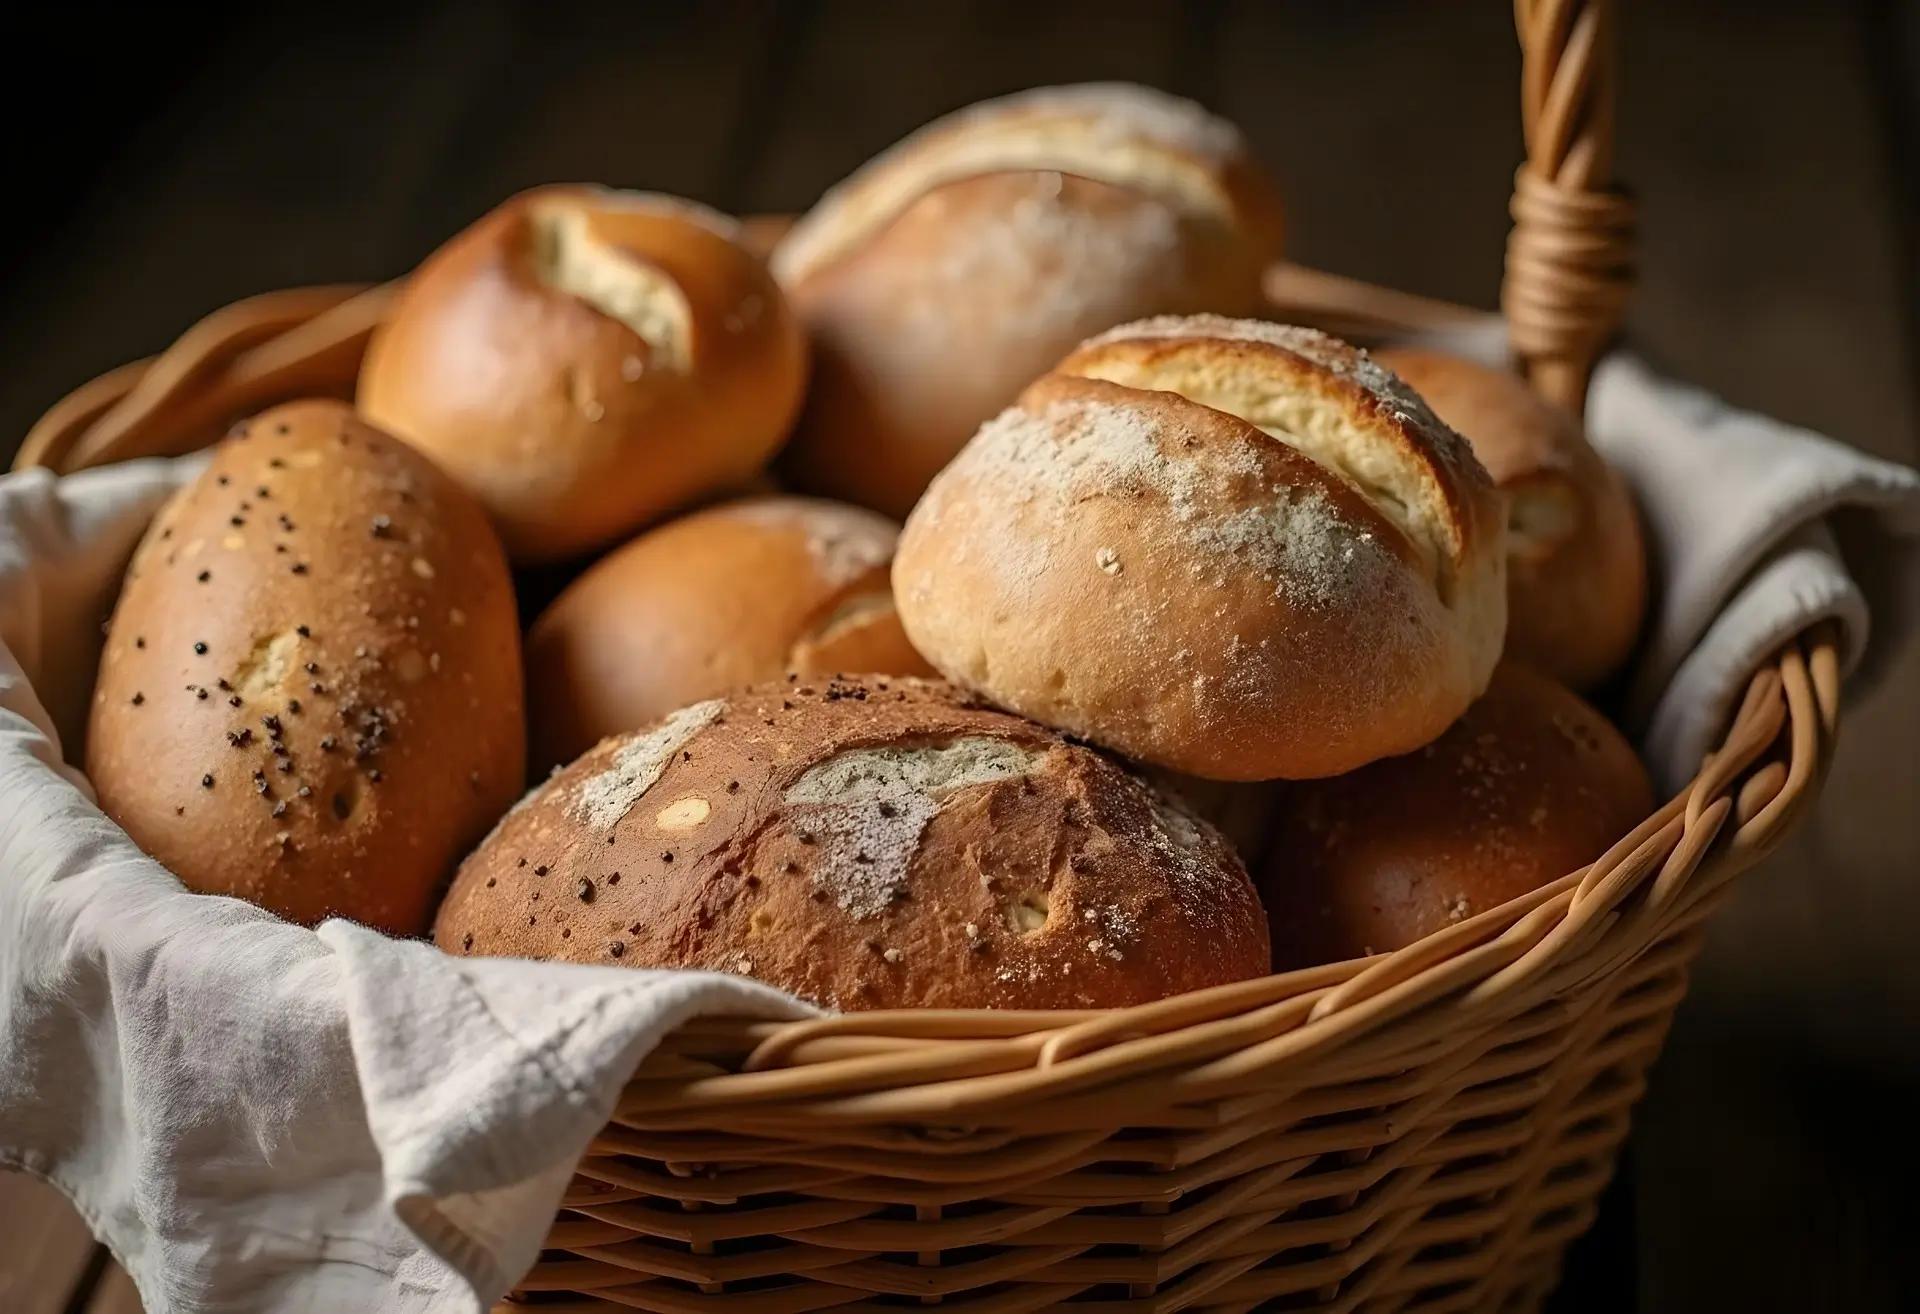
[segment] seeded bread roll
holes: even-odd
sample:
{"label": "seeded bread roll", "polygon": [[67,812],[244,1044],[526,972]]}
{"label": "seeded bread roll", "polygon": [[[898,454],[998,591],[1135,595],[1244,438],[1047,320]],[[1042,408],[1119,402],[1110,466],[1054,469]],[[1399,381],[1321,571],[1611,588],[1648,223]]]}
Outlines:
{"label": "seeded bread roll", "polygon": [[1646,604],[1647,566],[1638,517],[1626,485],[1589,444],[1574,417],[1543,399],[1514,373],[1430,351],[1398,347],[1378,355],[1467,439],[1508,500],[1508,653],[1577,688],[1591,688],[1626,660],[1638,635]]}
{"label": "seeded bread roll", "polygon": [[1470,452],[1406,387],[1352,346],[1310,330],[1202,315],[1144,321],[1091,339],[982,430],[934,483],[905,526],[894,567],[895,596],[910,640],[946,676],[1000,705],[1147,762],[1213,780],[1330,776],[1429,743],[1482,691],[1500,652],[1505,604],[1502,500]]}
{"label": "seeded bread roll", "polygon": [[477,503],[416,451],[363,423],[337,401],[279,406],[234,429],[204,472],[161,510],[134,558],[108,630],[88,735],[87,769],[103,809],[152,855],[198,892],[239,895],[303,925],[338,914],[394,934],[422,933],[452,868],[519,793],[525,775],[518,632],[511,584],[501,547]]}
{"label": "seeded bread roll", "polygon": [[1578,870],[1597,858],[1651,813],[1653,792],[1643,768],[1621,735],[1592,706],[1546,677],[1509,661],[1500,665],[1488,690],[1444,736],[1421,750],[1336,779],[1294,785],[1279,795],[1278,822],[1259,885],[1271,917],[1276,966],[1280,970],[1392,951]]}
{"label": "seeded bread roll", "polygon": [[1102,756],[1030,723],[980,707],[937,681],[874,680],[783,683],[682,709],[646,732],[609,740],[555,776],[510,814],[463,866],[436,921],[435,941],[450,952],[740,972],[838,1008],[943,1007],[1086,1008],[1127,1005],[1267,972],[1265,919],[1242,867],[1222,838]]}
{"label": "seeded bread roll", "polygon": [[893,603],[888,573],[898,532],[892,521],[860,508],[807,498],[763,497],[723,504],[653,529],[602,560],[571,585],[534,624],[528,639],[528,684],[535,771],[570,761],[608,735],[644,727],[683,706],[794,672],[809,679],[841,672],[930,675],[932,670],[907,642]]}
{"label": "seeded bread roll", "polygon": [[1085,336],[1140,315],[1193,311],[1252,312],[1260,303],[1260,274],[1279,251],[1281,226],[1277,196],[1233,127],[1192,104],[1137,85],[1097,84],[1036,90],[974,106],[934,122],[878,157],[824,197],[775,251],[774,266],[814,338],[818,365],[804,414],[784,465],[796,487],[870,506],[900,518],[978,426]]}
{"label": "seeded bread roll", "polygon": [[370,344],[359,387],[359,405],[371,420],[420,447],[482,499],[516,561],[550,560],[580,553],[753,476],[784,439],[805,388],[805,339],[763,261],[744,248],[735,222],[692,203],[659,196],[569,186],[537,189],[510,200],[435,252],[410,279],[391,316]]}

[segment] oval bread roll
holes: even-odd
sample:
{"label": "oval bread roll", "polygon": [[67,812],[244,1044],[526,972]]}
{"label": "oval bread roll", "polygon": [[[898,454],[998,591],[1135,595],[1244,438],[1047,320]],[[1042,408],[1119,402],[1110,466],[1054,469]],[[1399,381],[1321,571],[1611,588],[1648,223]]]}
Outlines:
{"label": "oval bread roll", "polygon": [[535,771],[571,760],[606,736],[652,724],[678,708],[793,672],[809,678],[841,673],[929,675],[934,672],[908,643],[893,604],[889,576],[898,527],[875,513],[842,504],[797,497],[758,497],[710,508],[651,530],[598,562],[557,598],[528,633],[527,667]]}
{"label": "oval bread roll", "polygon": [[201,475],[162,509],[137,552],[109,626],[91,717],[86,765],[104,811],[193,890],[244,897],[302,925],[337,914],[397,935],[422,932],[452,868],[519,793],[525,774],[518,632],[511,583],[500,544],[474,500],[418,453],[362,422],[341,402],[302,402],[273,409],[236,428]]}
{"label": "oval bread roll", "polygon": [[1502,663],[1488,690],[1444,736],[1421,750],[1333,780],[1297,784],[1279,794],[1278,820],[1259,884],[1272,921],[1276,968],[1282,970],[1392,951],[1576,871],[1596,859],[1651,813],[1651,784],[1631,748],[1606,719],[1569,690],[1519,664]]}
{"label": "oval bread roll", "polygon": [[1234,128],[1194,104],[1139,86],[1098,84],[1035,90],[973,106],[928,125],[872,161],[826,195],[775,250],[774,266],[813,336],[818,366],[804,415],[784,465],[795,486],[902,516],[977,427],[1083,338],[1125,320],[1158,313],[1213,311],[1248,314],[1260,305],[1260,277],[1281,246],[1279,201]]}
{"label": "oval bread roll", "polygon": [[441,247],[411,276],[389,320],[371,341],[359,385],[359,405],[372,421],[421,448],[482,499],[516,561],[550,560],[578,554],[751,477],[784,441],[805,387],[805,338],[763,261],[742,247],[736,223],[707,209],[673,198],[584,187],[547,187],[513,198]]}
{"label": "oval bread roll", "polygon": [[1397,380],[1352,346],[1310,330],[1202,315],[1127,325],[1087,342],[983,429],[934,483],[905,526],[894,567],[895,596],[910,640],[942,674],[1005,707],[1155,765],[1217,780],[1323,777],[1422,746],[1441,733],[1483,689],[1501,650],[1505,603],[1502,500],[1465,445]]}
{"label": "oval bread roll", "polygon": [[1537,394],[1524,380],[1511,372],[1426,350],[1401,348],[1382,351],[1377,358],[1394,370],[1467,440],[1508,499],[1508,653],[1577,688],[1591,688],[1625,662],[1638,635],[1646,605],[1647,563],[1638,517],[1626,484],[1588,443],[1575,419]]}
{"label": "oval bread roll", "polygon": [[450,952],[738,972],[836,1008],[947,1007],[1090,1008],[1127,1005],[1267,972],[1265,920],[1242,867],[1222,839],[1104,757],[1031,723],[977,706],[940,682],[874,680],[783,683],[682,709],[645,732],[610,740],[560,772],[513,811],[463,866],[436,922],[435,941]]}

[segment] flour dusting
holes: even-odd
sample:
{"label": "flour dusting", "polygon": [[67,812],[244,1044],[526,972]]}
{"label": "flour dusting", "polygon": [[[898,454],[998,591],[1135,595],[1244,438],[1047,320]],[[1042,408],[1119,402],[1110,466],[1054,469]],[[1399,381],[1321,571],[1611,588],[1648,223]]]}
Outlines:
{"label": "flour dusting", "polygon": [[1296,605],[1331,607],[1347,596],[1366,572],[1390,569],[1394,560],[1369,532],[1357,531],[1335,511],[1322,490],[1310,489],[1292,497],[1234,511],[1210,523],[1193,526],[1190,532],[1195,541],[1249,566],[1274,585],[1276,594]]}
{"label": "flour dusting", "polygon": [[729,512],[741,520],[774,529],[796,527],[805,537],[806,548],[816,571],[829,586],[838,589],[892,560],[898,531],[891,521],[867,509],[808,499],[770,498],[740,503]]}
{"label": "flour dusting", "polygon": [[1181,272],[1182,220],[1172,204],[1142,195],[1122,213],[1092,212],[1064,198],[1058,172],[1043,172],[1018,182],[1026,189],[1010,206],[954,232],[935,258],[907,286],[906,311],[919,318],[944,324],[952,319],[955,290],[982,286],[1020,288],[1020,296],[1007,302],[999,317],[1007,333],[1068,340],[1141,304],[1142,285],[1156,286]]}
{"label": "flour dusting", "polygon": [[1116,82],[1033,89],[964,108],[922,127],[877,156],[827,193],[776,248],[771,261],[777,277],[791,283],[825,264],[946,181],[1019,170],[1063,170],[1091,178],[1143,154],[1175,159],[1185,156],[1202,171],[1216,174],[1246,151],[1239,130],[1197,104],[1145,87]]}
{"label": "flour dusting", "polygon": [[[1233,571],[1252,569],[1292,605],[1325,608],[1367,586],[1395,563],[1387,547],[1343,517],[1322,490],[1261,486],[1263,466],[1250,446],[1213,447],[1200,457],[1187,456],[1180,445],[1185,435],[1123,402],[1058,399],[1035,411],[1016,405],[986,424],[959,459],[969,478],[1023,504],[1052,502],[1064,507],[1095,496],[1151,497],[1165,504],[1176,530],[1203,557],[1195,576],[1201,584],[1219,584]],[[984,545],[1005,585],[1016,593],[1032,584],[1052,561],[1048,543],[1001,536]],[[1119,558],[1110,552],[1095,563],[1109,573],[1119,573]],[[1260,491],[1258,500],[1247,506],[1245,488],[1252,481]]]}
{"label": "flour dusting", "polygon": [[627,740],[616,750],[608,769],[579,783],[568,811],[597,830],[615,826],[660,778],[670,760],[685,744],[719,717],[726,703],[717,698],[678,710],[650,731]]}
{"label": "flour dusting", "polygon": [[1204,918],[1213,915],[1225,898],[1226,886],[1240,878],[1231,846],[1218,832],[1189,812],[1183,803],[1143,782],[1138,783],[1149,796],[1151,825],[1147,843],[1160,858],[1181,896],[1178,903],[1191,917]]}
{"label": "flour dusting", "polygon": [[1107,82],[1033,88],[975,105],[942,119],[932,126],[948,128],[993,124],[1008,118],[1060,118],[1086,122],[1096,140],[1116,144],[1139,139],[1222,162],[1245,150],[1241,134],[1231,123],[1214,115],[1198,103],[1137,84]]}
{"label": "flour dusting", "polygon": [[785,793],[796,829],[806,831],[820,850],[810,879],[856,920],[877,917],[905,893],[908,872],[924,829],[948,797],[968,787],[1026,776],[1036,769],[1042,753],[999,739],[973,735],[937,745],[857,749],[841,752],[808,769]]}

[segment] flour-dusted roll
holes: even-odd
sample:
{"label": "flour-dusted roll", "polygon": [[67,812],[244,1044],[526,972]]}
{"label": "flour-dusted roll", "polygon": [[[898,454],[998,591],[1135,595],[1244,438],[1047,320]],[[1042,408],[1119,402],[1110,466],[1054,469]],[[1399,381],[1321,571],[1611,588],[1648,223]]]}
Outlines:
{"label": "flour-dusted roll", "polygon": [[865,509],[815,499],[773,496],[722,504],[654,528],[598,562],[557,598],[529,632],[527,658],[531,737],[535,771],[571,760],[606,736],[654,723],[677,708],[794,672],[808,678],[844,673],[929,675],[934,672],[905,639],[891,595],[889,571],[898,531],[893,522]]}
{"label": "flour-dusted roll", "polygon": [[564,185],[537,189],[510,200],[439,249],[410,278],[389,320],[371,342],[359,385],[359,404],[371,420],[424,450],[482,499],[516,561],[564,558],[610,541],[695,501],[743,484],[768,460],[786,436],[805,386],[805,338],[763,261],[745,248],[735,222],[693,203],[661,196]]}
{"label": "flour-dusted roll", "polygon": [[502,549],[478,504],[427,460],[332,401],[279,406],[235,428],[202,474],[164,507],[139,547],[109,626],[93,706],[85,761],[103,809],[147,851],[197,891],[241,896],[304,925],[338,914],[395,934],[421,933],[454,866],[520,792],[525,772],[519,639],[512,587]]}
{"label": "flour-dusted roll", "polygon": [[1094,84],[1040,89],[983,103],[937,120],[876,158],[826,195],[775,250],[774,266],[813,336],[817,368],[805,411],[783,466],[795,486],[904,516],[929,481],[981,424],[1084,337],[1120,322],[1149,314],[1206,311],[1249,314],[1260,305],[1260,276],[1280,248],[1278,197],[1233,127],[1189,102],[1138,85]]}
{"label": "flour-dusted roll", "polygon": [[1509,603],[1507,652],[1578,688],[1589,688],[1616,670],[1628,657],[1641,626],[1647,595],[1647,561],[1637,514],[1625,483],[1587,442],[1576,419],[1544,399],[1514,373],[1427,350],[1396,347],[1378,355],[1467,439],[1508,500]]}
{"label": "flour-dusted roll", "polygon": [[463,866],[436,920],[435,941],[448,952],[729,971],[753,976],[825,1005],[851,1009],[902,1007],[1088,1008],[1127,1005],[1268,972],[1265,918],[1242,866],[1219,835],[1104,757],[1041,727],[979,706],[940,682],[876,679],[785,682],[682,709],[646,731],[610,740],[561,771],[515,809]]}
{"label": "flour-dusted roll", "polygon": [[1286,787],[1286,782],[1274,781],[1243,782],[1209,780],[1159,768],[1142,768],[1142,773],[1152,786],[1175,799],[1189,811],[1206,821],[1224,836],[1250,871],[1256,870],[1265,855],[1277,800]]}
{"label": "flour-dusted roll", "polygon": [[1649,815],[1653,796],[1645,770],[1618,731],[1580,697],[1522,665],[1502,663],[1487,691],[1447,733],[1424,749],[1339,778],[1293,785],[1277,796],[1276,823],[1259,884],[1272,921],[1276,967],[1281,970],[1392,951],[1576,871],[1596,859]]}
{"label": "flour-dusted roll", "polygon": [[1468,449],[1412,392],[1356,348],[1311,330],[1205,316],[1150,320],[1112,330],[1082,346],[982,430],[935,482],[905,525],[894,567],[895,596],[910,640],[942,674],[1005,707],[1148,762],[1209,779],[1240,780],[1329,776],[1429,743],[1482,691],[1501,650],[1505,597],[1502,499]]}

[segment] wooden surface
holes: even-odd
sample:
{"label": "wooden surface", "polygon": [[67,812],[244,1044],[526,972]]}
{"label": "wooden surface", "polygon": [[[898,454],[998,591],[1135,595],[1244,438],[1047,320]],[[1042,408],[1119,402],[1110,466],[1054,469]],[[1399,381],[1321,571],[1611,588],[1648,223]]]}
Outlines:
{"label": "wooden surface", "polygon": [[[201,312],[265,287],[396,274],[508,191],[542,180],[584,178],[686,193],[738,211],[790,209],[923,119],[979,97],[1045,81],[1132,77],[1198,96],[1242,123],[1292,199],[1292,254],[1305,263],[1489,307],[1497,287],[1507,189],[1519,151],[1515,51],[1506,4],[1208,2],[635,4],[563,11],[492,2],[275,16],[261,6],[197,24],[118,14],[109,40],[80,12],[36,14],[21,42],[86,43],[99,65],[60,134],[23,133],[15,163],[37,201],[14,212],[26,235],[2,248],[0,431],[14,436],[72,384],[161,346]],[[1856,703],[1822,811],[1722,914],[1636,1128],[1631,1168],[1556,1304],[1561,1310],[1913,1309],[1916,1252],[1901,1224],[1916,1095],[1920,816],[1915,804],[1920,654],[1909,653],[1873,697]],[[1916,460],[1914,7],[1895,3],[1664,3],[1627,6],[1619,168],[1642,200],[1645,270],[1629,333],[1665,369],[1748,405],[1906,462]],[[0,1176],[0,1309],[132,1311],[132,1293],[45,1187]],[[10,122],[42,122],[47,107],[21,104]]]}

